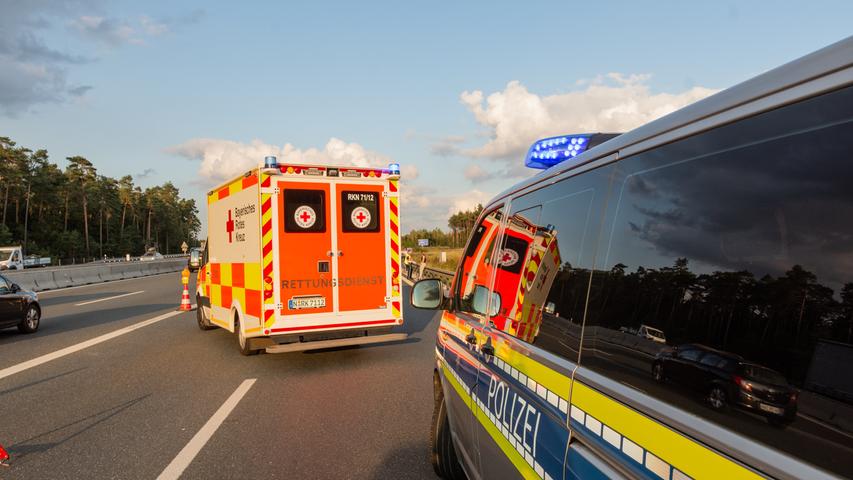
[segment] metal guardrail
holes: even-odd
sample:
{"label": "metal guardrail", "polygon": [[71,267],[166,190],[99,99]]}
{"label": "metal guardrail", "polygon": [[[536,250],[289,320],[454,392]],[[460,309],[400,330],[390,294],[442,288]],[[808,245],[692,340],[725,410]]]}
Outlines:
{"label": "metal guardrail", "polygon": [[26,290],[41,291],[119,280],[179,271],[186,267],[185,257],[149,261],[123,262],[80,265],[68,268],[37,269],[3,272],[3,275]]}
{"label": "metal guardrail", "polygon": [[438,279],[443,283],[449,286],[452,282],[455,272],[429,267],[424,267],[422,275],[419,275],[420,265],[414,262],[409,262],[412,266],[412,275],[407,277],[408,268],[406,267],[410,264],[404,264],[404,276],[410,280],[415,281],[428,278],[434,278]]}

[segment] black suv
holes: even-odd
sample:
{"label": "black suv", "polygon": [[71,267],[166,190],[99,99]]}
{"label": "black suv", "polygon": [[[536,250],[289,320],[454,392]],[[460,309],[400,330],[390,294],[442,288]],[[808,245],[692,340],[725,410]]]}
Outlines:
{"label": "black suv", "polygon": [[0,274],[0,329],[16,326],[21,333],[34,333],[38,328],[40,322],[41,312],[36,293],[24,290],[19,286]]}
{"label": "black suv", "polygon": [[658,354],[652,366],[652,373],[655,379],[662,382],[668,380],[685,388],[701,393],[715,410],[723,410],[732,404],[765,416],[770,423],[776,425],[784,425],[793,421],[797,410],[797,390],[790,386],[783,375],[771,369],[746,361],[738,355],[697,344],[685,344]]}

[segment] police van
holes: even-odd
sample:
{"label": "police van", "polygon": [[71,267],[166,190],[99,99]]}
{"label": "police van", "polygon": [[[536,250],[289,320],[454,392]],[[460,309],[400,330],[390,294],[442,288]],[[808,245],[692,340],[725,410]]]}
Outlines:
{"label": "police van", "polygon": [[[434,378],[435,402],[431,440],[433,465],[440,476],[450,479],[540,478],[550,480],[599,478],[682,479],[824,478],[853,477],[853,366],[842,361],[829,369],[816,353],[816,345],[853,352],[853,38],[849,38],[607,141],[596,135],[568,135],[536,141],[527,155],[527,164],[548,169],[495,197],[479,217],[447,295],[435,278],[414,284],[411,300],[414,307],[443,310],[437,336]],[[659,340],[635,334],[641,327],[667,333]]]}
{"label": "police van", "polygon": [[280,165],[274,157],[266,157],[264,164],[208,192],[208,238],[202,256],[196,291],[198,325],[203,330],[220,327],[235,333],[241,354],[248,355],[260,352],[277,353],[403,340],[408,334],[390,332],[403,323],[400,282],[399,193],[400,166],[394,163],[386,169],[318,165]]}

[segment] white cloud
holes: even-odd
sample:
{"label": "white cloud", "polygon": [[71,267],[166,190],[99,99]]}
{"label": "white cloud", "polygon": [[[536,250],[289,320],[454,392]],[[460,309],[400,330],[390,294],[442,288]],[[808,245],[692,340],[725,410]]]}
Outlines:
{"label": "white cloud", "polygon": [[[388,156],[366,149],[358,143],[349,143],[337,138],[331,138],[323,149],[312,148],[300,149],[288,143],[281,147],[265,143],[256,139],[248,143],[244,143],[221,139],[197,138],[169,148],[166,151],[194,160],[201,160],[199,175],[207,184],[212,185],[232,178],[262,163],[265,156],[272,155],[277,157],[280,163],[324,164],[379,168],[387,167],[393,160]],[[401,165],[401,173],[404,180],[414,180],[419,174],[415,165]]]}
{"label": "white cloud", "polygon": [[473,163],[468,165],[465,169],[463,173],[465,178],[475,183],[481,182],[495,178],[495,174],[486,170],[479,165]]}
{"label": "white cloud", "polygon": [[413,184],[404,184],[401,188],[401,219],[404,232],[422,228],[429,229],[438,227],[446,230],[449,217],[458,212],[473,209],[479,204],[485,205],[493,196],[493,194],[477,190],[473,190],[454,194],[428,186]]}
{"label": "white cloud", "polygon": [[139,45],[145,43],[137,31],[137,30],[125,22],[116,19],[97,16],[82,15],[70,23],[72,27],[82,34],[94,40],[114,46],[127,43]]}
{"label": "white cloud", "polygon": [[543,96],[531,92],[518,81],[510,81],[504,90],[486,95],[480,90],[462,92],[459,99],[472,113],[476,121],[491,133],[490,140],[483,145],[460,150],[462,154],[475,158],[484,158],[504,161],[519,162],[533,141],[539,138],[567,133],[626,132],[714,93],[713,89],[698,87],[679,93],[652,93],[648,85],[649,76],[612,73],[592,80],[578,83],[584,89]]}
{"label": "white cloud", "polygon": [[152,36],[159,36],[168,33],[170,30],[169,25],[165,22],[156,20],[146,15],[142,15],[140,18],[140,24],[145,33]]}

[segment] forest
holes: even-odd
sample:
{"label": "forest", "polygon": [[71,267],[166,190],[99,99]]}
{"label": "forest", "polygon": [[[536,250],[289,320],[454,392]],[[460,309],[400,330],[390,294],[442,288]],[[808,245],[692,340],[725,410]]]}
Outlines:
{"label": "forest", "polygon": [[475,223],[483,208],[479,203],[474,209],[458,212],[452,215],[448,220],[449,231],[445,231],[437,228],[431,230],[423,229],[412,230],[408,233],[403,235],[402,242],[404,247],[417,247],[417,243],[418,239],[429,239],[429,246],[434,246],[454,248],[460,248],[464,246]]}
{"label": "forest", "polygon": [[64,264],[108,257],[143,254],[150,247],[165,254],[179,253],[182,242],[195,246],[200,226],[197,207],[193,199],[182,198],[179,191],[171,182],[145,188],[134,184],[133,176],[127,175],[117,179],[99,174],[93,162],[81,156],[66,157],[61,165],[52,162],[46,149],[35,150],[19,145],[8,137],[0,137],[0,245],[23,245],[25,255],[50,256]]}

